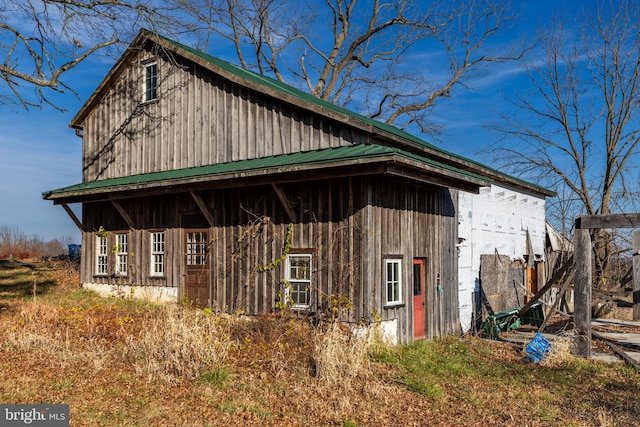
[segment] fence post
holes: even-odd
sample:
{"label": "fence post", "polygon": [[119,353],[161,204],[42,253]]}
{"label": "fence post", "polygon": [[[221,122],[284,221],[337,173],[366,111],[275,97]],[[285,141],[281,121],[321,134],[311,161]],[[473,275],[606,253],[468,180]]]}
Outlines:
{"label": "fence post", "polygon": [[591,243],[590,230],[577,228],[574,233],[575,266],[574,289],[574,317],[576,329],[576,339],[577,337],[576,350],[577,354],[584,357],[589,357],[591,353],[591,289],[592,283],[591,250]]}
{"label": "fence post", "polygon": [[635,230],[633,233],[633,320],[640,320],[640,230]]}

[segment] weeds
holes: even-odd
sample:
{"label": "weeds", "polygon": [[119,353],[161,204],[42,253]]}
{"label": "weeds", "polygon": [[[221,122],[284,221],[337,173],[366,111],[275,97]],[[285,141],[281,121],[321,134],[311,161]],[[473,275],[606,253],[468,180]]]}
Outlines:
{"label": "weeds", "polygon": [[166,305],[156,311],[143,330],[136,336],[127,336],[123,353],[124,357],[135,367],[136,372],[146,374],[149,380],[160,378],[169,381],[198,378],[201,374],[221,365],[234,344],[228,333],[228,329],[222,320],[215,316],[172,305]]}
{"label": "weeds", "polygon": [[221,387],[225,385],[229,379],[231,371],[228,367],[222,366],[216,366],[202,373],[199,378],[201,382],[210,384],[217,387]]}
{"label": "weeds", "polygon": [[316,374],[318,380],[328,385],[339,385],[350,389],[352,380],[359,375],[368,374],[368,340],[364,337],[357,337],[345,326],[339,322],[331,322],[324,333],[316,334],[313,354]]}
{"label": "weeds", "polygon": [[[5,289],[15,293],[0,302],[0,357],[4,377],[0,381],[0,400],[7,403],[36,402],[70,403],[76,425],[222,425],[451,425],[640,425],[640,376],[632,369],[573,358],[563,348],[562,340],[553,342],[554,352],[541,364],[524,364],[520,353],[510,346],[493,341],[451,338],[394,347],[356,335],[339,323],[313,324],[301,316],[281,312],[254,317],[225,315],[172,305],[158,306],[131,300],[101,298],[77,287],[64,271],[54,285],[37,294],[36,300],[5,276]],[[31,291],[33,280],[30,269],[16,279],[20,282],[29,274],[25,287]]]}

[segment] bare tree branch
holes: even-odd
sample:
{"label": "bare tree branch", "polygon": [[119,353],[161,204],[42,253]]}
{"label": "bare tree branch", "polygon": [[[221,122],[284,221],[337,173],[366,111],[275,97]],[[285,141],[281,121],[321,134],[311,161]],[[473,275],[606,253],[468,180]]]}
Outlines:
{"label": "bare tree branch", "polygon": [[[500,165],[516,173],[554,187],[568,198],[562,212],[570,216],[559,215],[568,229],[575,215],[590,214],[610,214],[614,208],[619,211],[634,205],[640,200],[640,184],[637,177],[629,179],[640,154],[640,25],[635,17],[640,13],[637,2],[623,1],[581,17],[578,22],[569,24],[561,18],[552,21],[549,29],[541,34],[537,57],[532,57],[525,67],[530,83],[528,91],[510,99],[518,112],[515,116],[503,117],[502,123],[493,127],[504,136],[494,152]],[[603,270],[608,263],[610,234],[595,230],[594,234],[596,263],[598,269]]]}
{"label": "bare tree branch", "polygon": [[0,6],[0,50],[3,56],[0,60],[0,103],[18,105],[25,108],[40,107],[45,104],[56,106],[50,95],[69,91],[75,93],[70,87],[62,82],[63,76],[91,56],[99,52],[118,55],[137,33],[141,27],[171,35],[191,30],[188,25],[180,21],[177,6],[168,2],[153,0],[126,1],[112,0],[83,1],[78,0],[5,0]]}
{"label": "bare tree branch", "polygon": [[[198,28],[209,28],[208,32],[231,42],[242,65],[309,91],[316,96],[404,128],[415,123],[423,132],[437,132],[437,127],[429,120],[429,113],[439,99],[448,97],[459,87],[465,87],[489,65],[518,58],[522,52],[514,46],[491,48],[490,41],[513,21],[517,15],[508,2],[499,0],[439,1],[407,0],[305,0],[298,2],[267,0],[197,0],[189,2],[192,19],[203,22]],[[438,61],[421,60],[425,51],[438,56]]]}

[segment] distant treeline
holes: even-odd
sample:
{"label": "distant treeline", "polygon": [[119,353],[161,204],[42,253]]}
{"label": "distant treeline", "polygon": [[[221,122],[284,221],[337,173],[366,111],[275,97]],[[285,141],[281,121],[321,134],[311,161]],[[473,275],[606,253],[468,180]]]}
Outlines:
{"label": "distant treeline", "polygon": [[72,237],[67,237],[45,241],[34,235],[29,236],[15,227],[4,226],[0,225],[0,259],[13,258],[21,259],[48,256],[55,256],[68,253],[68,245],[72,243]]}

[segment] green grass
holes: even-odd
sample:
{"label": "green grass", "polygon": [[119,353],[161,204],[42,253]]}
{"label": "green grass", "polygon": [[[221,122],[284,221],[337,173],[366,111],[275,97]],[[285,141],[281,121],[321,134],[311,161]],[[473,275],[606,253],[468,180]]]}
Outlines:
{"label": "green grass", "polygon": [[408,389],[434,399],[441,399],[447,394],[439,384],[456,382],[461,378],[470,378],[475,377],[480,363],[478,357],[473,355],[467,346],[458,340],[447,339],[440,341],[419,341],[404,346],[380,348],[371,354],[372,361],[391,365],[403,373],[397,380]]}
{"label": "green grass", "polygon": [[211,369],[201,374],[199,378],[201,382],[210,384],[217,387],[223,387],[228,381],[230,377],[231,373],[230,367],[223,366],[219,366]]}

